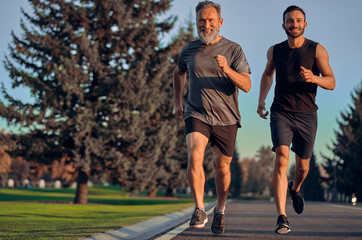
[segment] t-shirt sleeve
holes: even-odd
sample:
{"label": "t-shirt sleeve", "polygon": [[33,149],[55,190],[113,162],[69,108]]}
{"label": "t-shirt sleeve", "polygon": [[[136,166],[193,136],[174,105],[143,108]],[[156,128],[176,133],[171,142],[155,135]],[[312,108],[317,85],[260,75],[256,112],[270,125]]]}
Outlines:
{"label": "t-shirt sleeve", "polygon": [[251,73],[250,67],[243,51],[240,45],[234,50],[233,57],[233,61],[231,65],[231,68],[240,73],[243,72]]}
{"label": "t-shirt sleeve", "polygon": [[184,47],[180,53],[178,60],[178,64],[177,65],[180,71],[182,72],[186,72],[188,70],[187,67],[186,61],[185,58],[185,48],[187,47]]}

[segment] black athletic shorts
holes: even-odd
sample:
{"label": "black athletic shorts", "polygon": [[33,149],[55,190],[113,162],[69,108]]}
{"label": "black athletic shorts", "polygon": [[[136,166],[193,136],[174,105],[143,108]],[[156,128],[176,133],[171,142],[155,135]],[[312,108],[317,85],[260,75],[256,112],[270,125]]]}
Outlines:
{"label": "black athletic shorts", "polygon": [[317,111],[305,113],[296,113],[279,111],[271,109],[271,113],[270,124],[271,130],[271,134],[273,145],[273,152],[279,146],[284,145],[289,146],[292,142],[292,146],[291,150],[295,152],[297,156],[303,159],[307,159],[311,158],[313,150],[316,135],[317,127],[318,122]]}
{"label": "black athletic shorts", "polygon": [[233,155],[238,127],[237,125],[218,126],[214,126],[207,124],[196,118],[190,117],[185,119],[185,133],[186,135],[193,132],[198,132],[202,134],[208,138],[212,147],[216,145],[223,155],[230,157],[234,156]]}

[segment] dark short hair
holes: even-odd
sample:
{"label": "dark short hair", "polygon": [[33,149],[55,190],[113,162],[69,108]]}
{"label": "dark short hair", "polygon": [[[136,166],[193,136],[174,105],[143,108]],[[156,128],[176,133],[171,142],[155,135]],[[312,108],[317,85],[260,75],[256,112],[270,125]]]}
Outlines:
{"label": "dark short hair", "polygon": [[306,21],[306,15],[303,9],[297,6],[293,5],[290,6],[284,11],[283,16],[283,23],[285,23],[285,15],[290,12],[293,11],[297,11],[295,10],[302,12],[304,16],[304,20]]}
{"label": "dark short hair", "polygon": [[218,4],[211,1],[202,1],[204,2],[199,2],[195,9],[196,11],[196,19],[197,17],[197,16],[200,10],[206,8],[211,8],[211,7],[215,8],[220,18],[221,16],[221,6]]}

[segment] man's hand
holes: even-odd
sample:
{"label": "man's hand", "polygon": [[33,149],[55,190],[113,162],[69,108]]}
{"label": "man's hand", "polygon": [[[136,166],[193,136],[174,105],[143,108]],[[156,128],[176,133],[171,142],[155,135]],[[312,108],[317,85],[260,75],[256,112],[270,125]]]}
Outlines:
{"label": "man's hand", "polygon": [[315,78],[315,76],[311,70],[307,69],[302,66],[300,66],[301,72],[300,70],[300,75],[303,80],[307,82],[314,83],[315,83],[314,76]]}
{"label": "man's hand", "polygon": [[225,73],[231,68],[228,65],[227,61],[225,57],[221,55],[217,55],[216,57],[215,55],[215,58],[219,67],[223,70],[224,74]]}
{"label": "man's hand", "polygon": [[182,118],[183,116],[183,109],[182,105],[175,105],[172,112],[175,116],[177,118]]}
{"label": "man's hand", "polygon": [[267,117],[269,113],[267,110],[266,112],[265,103],[264,101],[261,102],[259,102],[257,112],[261,118],[266,119],[267,119]]}

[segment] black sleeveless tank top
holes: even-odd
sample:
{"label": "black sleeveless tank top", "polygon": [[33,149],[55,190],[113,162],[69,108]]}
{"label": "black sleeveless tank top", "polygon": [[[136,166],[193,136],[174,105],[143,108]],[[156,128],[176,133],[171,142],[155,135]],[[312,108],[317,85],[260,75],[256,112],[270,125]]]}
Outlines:
{"label": "black sleeveless tank top", "polygon": [[318,43],[305,38],[303,45],[299,48],[294,49],[290,48],[287,41],[285,41],[275,45],[273,49],[273,62],[275,63],[276,71],[276,80],[274,100],[271,108],[277,110],[292,112],[312,112],[318,109],[315,100],[317,89],[317,85],[312,83],[307,83],[301,78],[299,74],[301,70],[300,65],[312,71],[314,75],[319,76],[320,73],[316,64],[316,48]]}

